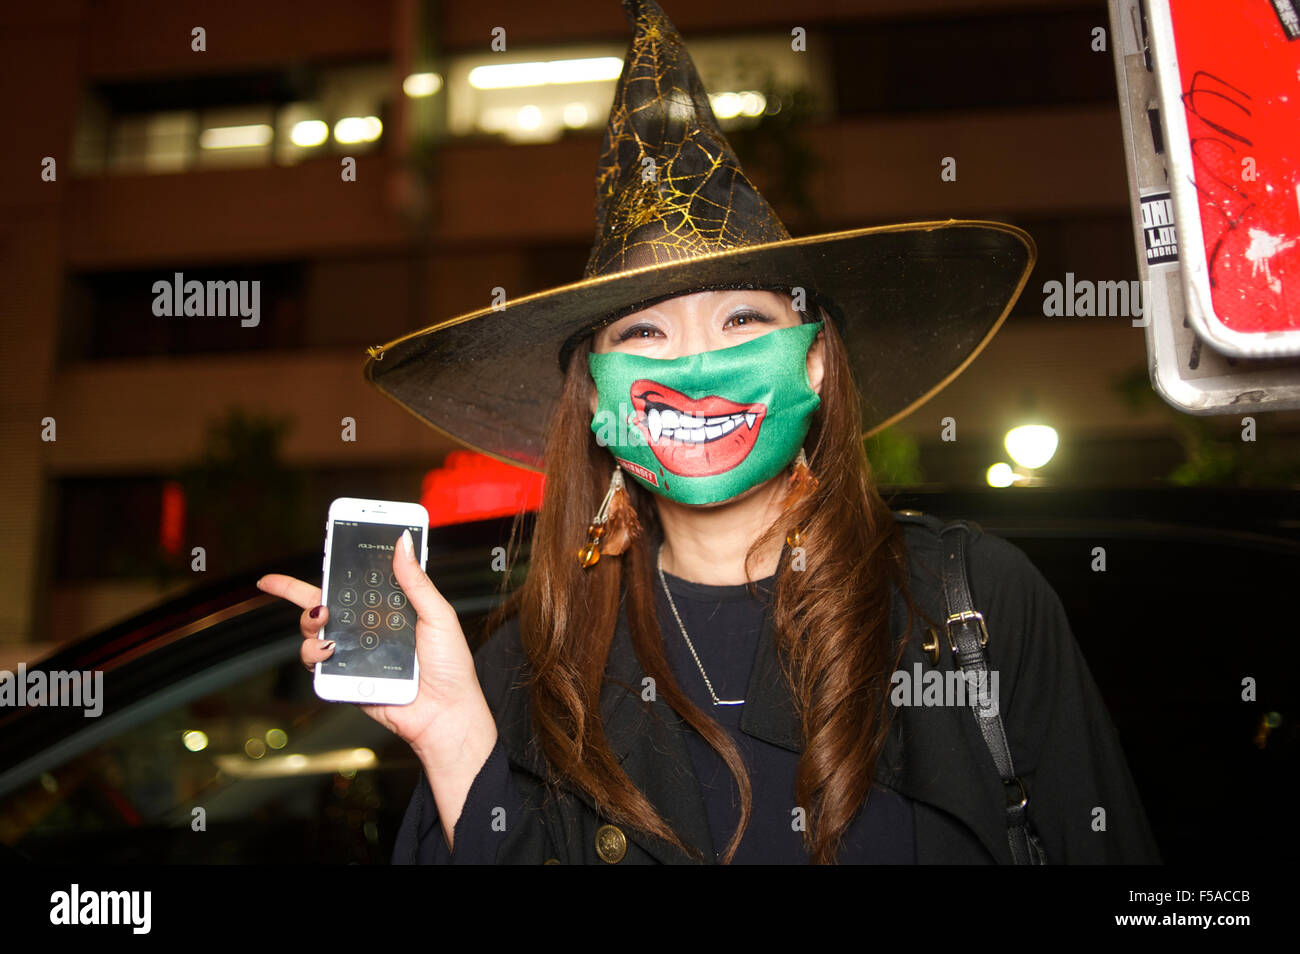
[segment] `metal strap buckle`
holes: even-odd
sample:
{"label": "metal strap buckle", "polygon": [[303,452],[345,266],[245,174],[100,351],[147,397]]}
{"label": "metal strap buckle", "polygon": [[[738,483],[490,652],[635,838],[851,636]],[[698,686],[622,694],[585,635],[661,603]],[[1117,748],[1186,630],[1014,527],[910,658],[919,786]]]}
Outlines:
{"label": "metal strap buckle", "polygon": [[955,654],[958,650],[952,632],[953,624],[962,623],[972,619],[978,619],[980,628],[980,647],[986,647],[989,639],[984,617],[982,613],[972,610],[949,615],[947,619],[947,631],[949,644]]}
{"label": "metal strap buckle", "polygon": [[1017,775],[1003,780],[1007,799],[1007,808],[1008,812],[1022,810],[1027,804],[1027,794],[1023,784]]}

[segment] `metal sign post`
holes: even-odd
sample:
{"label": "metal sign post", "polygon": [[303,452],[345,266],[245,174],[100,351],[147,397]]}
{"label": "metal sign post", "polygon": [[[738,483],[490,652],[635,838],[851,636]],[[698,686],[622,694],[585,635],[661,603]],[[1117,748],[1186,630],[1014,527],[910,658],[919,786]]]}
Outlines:
{"label": "metal sign post", "polygon": [[1210,0],[1108,0],[1139,270],[1145,292],[1143,318],[1133,324],[1145,327],[1151,383],[1168,403],[1193,415],[1300,409],[1300,19],[1290,28],[1298,0],[1241,0],[1230,5]]}

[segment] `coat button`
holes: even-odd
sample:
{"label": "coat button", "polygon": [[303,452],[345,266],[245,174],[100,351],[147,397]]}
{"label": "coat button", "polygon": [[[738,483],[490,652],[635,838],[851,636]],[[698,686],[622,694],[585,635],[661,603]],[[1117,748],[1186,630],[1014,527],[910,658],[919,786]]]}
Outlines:
{"label": "coat button", "polygon": [[598,856],[605,862],[613,864],[618,862],[625,856],[627,847],[627,839],[621,829],[611,824],[605,824],[598,829],[595,836],[595,845]]}

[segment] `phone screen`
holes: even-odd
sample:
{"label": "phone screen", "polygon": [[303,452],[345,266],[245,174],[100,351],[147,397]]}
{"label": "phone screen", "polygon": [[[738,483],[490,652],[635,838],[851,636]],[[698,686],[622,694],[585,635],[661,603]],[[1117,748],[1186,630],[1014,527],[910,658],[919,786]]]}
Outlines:
{"label": "phone screen", "polygon": [[[332,656],[322,663],[322,674],[374,678],[409,679],[414,675],[415,645],[415,625],[418,618],[393,574],[393,557],[403,526],[338,520],[333,522],[326,600],[329,615],[325,630],[326,638],[337,642]],[[410,526],[417,559],[422,551],[422,527]]]}

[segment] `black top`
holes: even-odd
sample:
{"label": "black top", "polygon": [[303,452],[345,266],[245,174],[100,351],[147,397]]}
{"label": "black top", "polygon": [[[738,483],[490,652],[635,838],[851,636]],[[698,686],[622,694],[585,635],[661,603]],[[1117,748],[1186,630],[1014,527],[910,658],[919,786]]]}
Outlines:
{"label": "black top", "polygon": [[[810,860],[802,842],[802,823],[796,828],[795,778],[799,754],[740,731],[741,705],[715,705],[657,578],[656,596],[667,655],[679,684],[693,702],[729,730],[749,770],[752,790],[751,817],[732,863],[806,864]],[[665,574],[673,602],[719,700],[743,699],[749,680],[773,576],[756,583],[764,602],[755,601],[745,584],[712,587]],[[914,864],[912,805],[902,796],[877,784],[872,788],[862,812],[844,834],[839,860],[846,863]],[[720,856],[740,821],[739,787],[722,759],[697,731],[688,732],[688,744],[705,799],[715,851]]]}
{"label": "black top", "polygon": [[[669,663],[682,691],[731,733],[749,771],[753,798],[750,818],[733,863],[808,864],[794,792],[798,754],[748,734],[739,728],[742,705],[715,705],[656,575],[655,586],[659,621]],[[774,576],[755,583],[760,599],[753,598],[745,584],[721,586],[699,584],[664,573],[676,607],[719,699],[741,699],[745,696]],[[421,863],[494,863],[503,825],[466,824],[466,819],[504,819],[504,824],[523,815],[522,801],[511,778],[505,750],[499,740],[469,791],[455,830],[455,853],[449,852],[439,824],[422,839],[416,854]],[[903,796],[877,783],[842,839],[839,860],[843,863],[915,864],[913,804]],[[740,820],[739,790],[726,764],[698,732],[688,731],[688,746],[705,801],[715,853],[720,857]]]}
{"label": "black top", "polygon": [[[975,607],[986,617],[988,670],[999,674],[999,711],[1017,770],[1029,789],[1029,818],[1052,864],[1152,864],[1161,859],[1115,728],[1058,596],[1022,550],[1005,540],[968,523],[966,571]],[[528,670],[517,615],[509,619],[474,653],[476,676],[497,722],[500,743],[474,783],[483,792],[498,792],[495,801],[472,788],[456,833],[457,858],[533,864],[607,861],[623,842],[614,831],[601,832],[608,820],[585,791],[546,785],[547,766],[531,735],[528,694],[519,690]],[[916,862],[923,864],[1013,863],[1007,829],[1006,796],[971,706],[901,699],[872,780],[908,798]],[[713,840],[707,809],[694,773],[687,725],[673,716],[663,699],[637,704],[646,674],[634,652],[625,613],[618,620],[607,669],[619,683],[608,687],[606,735],[628,776],[678,832],[688,832],[696,843]],[[946,557],[940,517],[912,512],[894,513],[906,536],[908,588],[924,616],[912,619],[897,587],[890,598],[890,631],[901,643],[900,672],[960,681],[957,654],[944,651],[936,661],[924,648],[926,620],[943,620],[947,615],[941,577]],[[801,727],[781,671],[774,639],[758,641],[741,721],[747,732],[790,750],[797,750]],[[393,844],[393,864],[430,864],[444,842],[431,789],[421,772]],[[628,827],[619,864],[695,864],[695,857],[662,839]],[[507,779],[528,809],[504,805]],[[1104,831],[1093,825],[1098,805],[1107,808]],[[724,847],[731,832],[724,823],[715,847]],[[849,845],[840,858],[861,854]]]}

